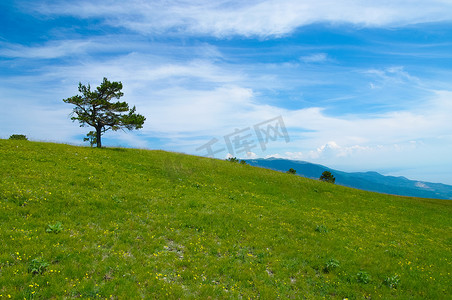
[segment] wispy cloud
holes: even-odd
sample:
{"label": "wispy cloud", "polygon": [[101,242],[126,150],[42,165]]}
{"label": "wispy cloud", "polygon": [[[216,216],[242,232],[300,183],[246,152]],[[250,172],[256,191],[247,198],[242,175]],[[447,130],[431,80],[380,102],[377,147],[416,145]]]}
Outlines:
{"label": "wispy cloud", "polygon": [[86,48],[91,48],[95,45],[92,42],[84,40],[65,40],[61,41],[54,41],[44,44],[46,45],[30,46],[25,46],[20,44],[0,43],[0,57],[15,58],[40,59],[50,59],[64,57],[71,55],[78,54],[82,54],[86,53]]}
{"label": "wispy cloud", "polygon": [[363,73],[373,77],[380,82],[384,84],[387,83],[394,83],[398,84],[409,83],[413,83],[419,86],[421,84],[421,80],[418,78],[409,74],[410,73],[406,72],[403,66],[392,66],[394,67],[389,67],[385,69],[373,69],[364,71]]}
{"label": "wispy cloud", "polygon": [[327,54],[325,53],[317,53],[306,56],[304,56],[300,57],[300,60],[307,63],[319,63],[327,61],[329,59]]}
{"label": "wispy cloud", "polygon": [[233,35],[268,37],[285,35],[302,26],[319,22],[348,23],[355,24],[359,26],[397,26],[427,22],[452,21],[452,5],[449,1],[433,0],[426,2],[421,0],[405,1],[401,0],[385,1],[334,1],[330,0],[324,1],[278,1],[274,0],[254,1],[206,1],[202,0],[194,1],[155,1],[145,2],[136,0],[127,2],[114,0],[99,2],[83,0],[75,2],[65,2],[43,1],[30,3],[31,9],[45,15],[69,15],[82,18],[100,18],[110,25],[116,27],[121,27],[151,35],[171,32],[175,34],[203,34],[221,37]]}

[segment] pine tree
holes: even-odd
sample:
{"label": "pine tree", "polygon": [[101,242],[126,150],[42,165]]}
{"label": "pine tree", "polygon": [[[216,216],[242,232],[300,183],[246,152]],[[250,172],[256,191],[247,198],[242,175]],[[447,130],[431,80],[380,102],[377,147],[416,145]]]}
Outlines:
{"label": "pine tree", "polygon": [[146,117],[136,113],[135,105],[131,110],[126,102],[112,102],[113,97],[118,99],[124,95],[121,91],[123,86],[121,82],[111,82],[104,78],[102,84],[92,92],[90,85],[85,86],[80,83],[78,89],[81,94],[62,100],[66,103],[75,104],[71,119],[73,121],[79,121],[81,127],[90,126],[94,127],[96,136],[92,139],[96,144],[98,148],[102,147],[101,139],[101,135],[110,129],[114,131],[125,128],[129,130],[138,129],[142,128]]}

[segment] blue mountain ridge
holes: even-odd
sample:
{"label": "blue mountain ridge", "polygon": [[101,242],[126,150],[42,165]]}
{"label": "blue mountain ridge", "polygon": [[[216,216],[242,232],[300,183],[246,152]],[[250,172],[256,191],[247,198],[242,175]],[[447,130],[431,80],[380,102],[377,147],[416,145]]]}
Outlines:
{"label": "blue mountain ridge", "polygon": [[386,176],[376,172],[345,172],[332,169],[322,165],[302,161],[274,158],[266,159],[251,159],[246,161],[249,165],[285,172],[292,168],[296,170],[299,176],[315,179],[319,179],[320,175],[325,171],[330,171],[336,179],[336,184],[368,191],[397,195],[406,196],[452,200],[452,186],[439,183],[433,183],[421,181],[411,180],[404,177]]}

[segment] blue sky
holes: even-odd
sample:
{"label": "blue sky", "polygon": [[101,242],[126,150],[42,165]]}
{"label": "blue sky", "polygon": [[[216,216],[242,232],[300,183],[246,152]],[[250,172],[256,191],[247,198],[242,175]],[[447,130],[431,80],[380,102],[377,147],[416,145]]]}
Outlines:
{"label": "blue sky", "polygon": [[[205,156],[202,146],[215,139],[216,157],[225,158],[229,151],[225,137],[240,131],[242,142],[248,139],[255,147],[243,152],[234,147],[231,154],[244,158],[261,157],[278,157],[310,161],[346,171],[378,171],[384,174],[399,175],[414,179],[452,184],[452,0],[335,1],[270,1],[146,1],[142,0],[120,1],[19,1],[9,0],[0,2],[0,139],[15,133],[26,134],[30,139],[83,145],[82,139],[90,128],[81,128],[68,117],[72,108],[61,100],[77,94],[78,82],[99,86],[103,77],[123,83],[124,101],[137,106],[137,111],[148,118],[141,131],[106,133],[103,140],[103,145],[161,149]],[[259,142],[254,125],[283,119],[289,141],[281,134],[273,136],[263,148]]]}

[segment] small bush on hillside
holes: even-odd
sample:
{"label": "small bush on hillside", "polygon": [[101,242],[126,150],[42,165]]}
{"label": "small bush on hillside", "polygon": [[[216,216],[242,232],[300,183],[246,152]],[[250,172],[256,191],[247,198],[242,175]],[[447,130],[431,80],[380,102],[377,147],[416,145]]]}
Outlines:
{"label": "small bush on hillside", "polygon": [[237,162],[238,164],[239,161],[240,160],[235,157],[228,157],[230,158],[226,159],[227,161],[232,162]]}
{"label": "small bush on hillside", "polygon": [[332,173],[328,171],[324,171],[320,177],[319,179],[322,181],[328,182],[331,183],[333,183],[334,185],[335,181],[335,177],[331,174]]}
{"label": "small bush on hillside", "polygon": [[296,174],[296,170],[292,168],[291,168],[285,173],[292,174]]}
{"label": "small bush on hillside", "polygon": [[28,140],[26,136],[22,134],[14,134],[10,136],[9,139],[12,140]]}
{"label": "small bush on hillside", "polygon": [[227,161],[235,163],[239,163],[245,165],[246,165],[246,161],[245,160],[241,160],[235,157],[231,157],[225,160],[227,160]]}

